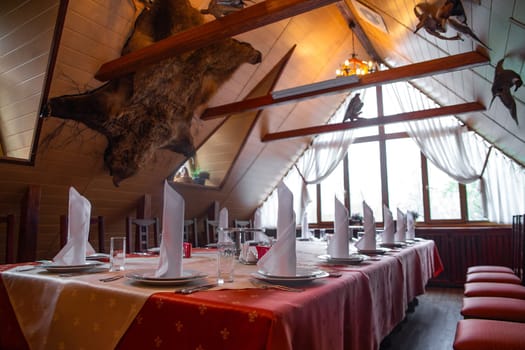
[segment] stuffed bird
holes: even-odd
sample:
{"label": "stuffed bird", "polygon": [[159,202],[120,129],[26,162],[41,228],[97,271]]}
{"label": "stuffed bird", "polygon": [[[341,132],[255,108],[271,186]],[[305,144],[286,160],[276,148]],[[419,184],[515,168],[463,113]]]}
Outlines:
{"label": "stuffed bird", "polygon": [[461,20],[462,23],[466,25],[467,20],[463,6],[460,0],[447,0],[437,11],[436,15],[437,19],[441,21],[443,27],[445,27],[445,22],[452,16],[456,17]]}
{"label": "stuffed bird", "polygon": [[426,3],[420,3],[415,5],[414,12],[419,21],[414,32],[414,33],[418,33],[419,29],[423,28],[430,34],[440,39],[445,40],[461,40],[461,36],[458,34],[452,37],[448,37],[441,34],[446,32],[444,25],[433,13],[433,9]]}
{"label": "stuffed bird", "polygon": [[356,93],[349,103],[346,110],[343,120],[343,122],[349,121],[353,121],[359,119],[358,115],[361,114],[361,110],[364,105],[360,98],[360,93]]}
{"label": "stuffed bird", "polygon": [[493,97],[490,104],[489,109],[497,95],[503,104],[509,111],[512,117],[515,121],[518,125],[518,121],[516,109],[516,104],[510,90],[513,86],[515,92],[523,83],[521,77],[515,72],[511,70],[507,70],[503,68],[504,59],[501,59],[497,64],[495,71],[494,79],[492,87],[492,93]]}

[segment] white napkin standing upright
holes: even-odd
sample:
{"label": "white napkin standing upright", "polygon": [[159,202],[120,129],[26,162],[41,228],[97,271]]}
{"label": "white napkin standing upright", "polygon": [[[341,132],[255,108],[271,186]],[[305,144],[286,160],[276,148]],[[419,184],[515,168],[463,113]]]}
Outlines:
{"label": "white napkin standing upright", "polygon": [[278,204],[277,235],[277,240],[265,255],[258,261],[257,265],[259,269],[269,274],[279,276],[296,276],[296,228],[295,215],[293,209],[293,194],[283,182],[278,187]]}
{"label": "white napkin standing upright", "polygon": [[302,216],[301,227],[301,238],[306,239],[310,239],[311,236],[309,228],[308,220],[308,216],[306,211],[305,211]]}
{"label": "white napkin standing upright", "polygon": [[405,242],[406,238],[406,217],[401,210],[400,211],[398,207],[397,212],[397,219],[396,226],[397,230],[395,234],[395,240],[401,242]]}
{"label": "white napkin standing upright", "polygon": [[385,204],[383,207],[384,227],[384,229],[382,235],[382,242],[391,244],[395,242],[394,235],[395,237],[395,229],[392,212],[391,211]]}
{"label": "white napkin standing upright", "polygon": [[406,239],[413,240],[415,237],[415,220],[412,212],[408,211],[406,215],[406,226],[407,224],[406,231]]}
{"label": "white napkin standing upright", "polygon": [[334,205],[334,233],[328,245],[327,252],[330,257],[337,258],[344,258],[348,257],[349,253],[349,243],[348,224],[348,220],[349,214],[347,209],[341,201],[340,202],[336,196],[335,198]]}
{"label": "white napkin standing upright", "polygon": [[[254,214],[253,228],[257,229],[261,229],[263,228],[262,224],[262,220],[261,207],[257,208]],[[254,239],[257,242],[270,242],[269,238],[265,233],[261,232],[255,232]]]}
{"label": "white napkin standing upright", "polygon": [[372,209],[367,205],[365,201],[363,201],[363,218],[364,234],[361,238],[355,245],[358,249],[363,250],[376,250],[376,232],[375,221]]}
{"label": "white napkin standing upright", "polygon": [[183,197],[178,193],[165,181],[164,184],[164,200],[162,222],[162,239],[160,249],[159,264],[155,273],[155,278],[175,278],[183,276],[183,265],[182,261],[183,255],[183,241],[184,211],[185,203]]}
{"label": "white napkin standing upright", "polygon": [[86,263],[86,255],[90,253],[94,253],[94,250],[88,242],[90,225],[91,209],[91,204],[88,199],[81,195],[71,186],[69,192],[68,230],[68,239],[65,245],[52,260],[57,264],[64,265],[80,265]]}

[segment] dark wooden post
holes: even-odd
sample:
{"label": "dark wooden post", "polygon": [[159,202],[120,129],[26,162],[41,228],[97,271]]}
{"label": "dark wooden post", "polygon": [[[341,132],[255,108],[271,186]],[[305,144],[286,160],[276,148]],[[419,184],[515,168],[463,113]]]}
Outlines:
{"label": "dark wooden post", "polygon": [[32,261],[36,260],[37,243],[39,220],[39,212],[41,196],[41,188],[37,185],[29,185],[29,186],[22,200],[19,236],[18,241],[18,262]]}

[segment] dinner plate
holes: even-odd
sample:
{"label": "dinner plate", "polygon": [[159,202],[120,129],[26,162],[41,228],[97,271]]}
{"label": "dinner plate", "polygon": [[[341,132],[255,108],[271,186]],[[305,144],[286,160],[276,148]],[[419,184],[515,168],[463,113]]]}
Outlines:
{"label": "dinner plate", "polygon": [[394,242],[392,243],[381,243],[380,245],[381,247],[390,248],[401,248],[406,246],[406,243],[402,242]]}
{"label": "dinner plate", "polygon": [[358,254],[353,254],[346,257],[332,257],[329,255],[322,255],[318,256],[318,258],[328,263],[333,264],[338,264],[355,265],[359,264],[364,261],[368,260],[370,258],[366,255]]}
{"label": "dinner plate", "polygon": [[257,273],[258,274],[265,277],[270,278],[275,278],[281,280],[299,280],[311,278],[314,278],[320,274],[324,274],[324,271],[320,270],[316,270],[300,268],[297,268],[295,276],[290,276],[274,275],[262,270],[258,270]]}
{"label": "dinner plate", "polygon": [[110,257],[110,255],[105,253],[96,253],[86,256],[86,260],[92,260],[109,259]]}
{"label": "dinner plate", "polygon": [[147,249],[147,252],[153,254],[160,254],[160,247],[155,247]]}
{"label": "dinner plate", "polygon": [[261,274],[260,272],[252,273],[252,277],[261,280],[271,283],[274,283],[288,285],[294,285],[298,284],[311,282],[318,279],[328,277],[329,273],[321,270],[317,270],[317,274],[313,275],[298,276],[294,277],[286,276],[276,276],[272,275],[270,276],[266,274]]}
{"label": "dinner plate", "polygon": [[392,250],[388,248],[376,248],[378,249],[364,250],[358,250],[359,255],[360,254],[371,255],[382,255]]}
{"label": "dinner plate", "polygon": [[125,277],[133,281],[145,284],[154,285],[182,285],[191,282],[206,278],[208,275],[201,272],[196,271],[188,270],[183,271],[183,276],[179,277],[155,277],[155,270],[143,270],[139,271],[131,272],[125,275]]}
{"label": "dinner plate", "polygon": [[58,264],[53,262],[41,264],[40,266],[50,272],[62,273],[79,272],[89,270],[93,268],[104,264],[103,262],[92,260],[94,261],[87,261],[83,264],[71,265],[66,265]]}

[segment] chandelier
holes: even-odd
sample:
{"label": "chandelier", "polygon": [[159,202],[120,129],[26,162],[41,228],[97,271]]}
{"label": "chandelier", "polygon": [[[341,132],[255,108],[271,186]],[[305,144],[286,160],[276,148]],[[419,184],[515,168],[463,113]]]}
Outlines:
{"label": "chandelier", "polygon": [[[354,49],[354,34],[353,29],[352,32],[352,53],[351,58],[345,60],[343,64],[341,64],[340,68],[336,70],[336,77],[344,77],[354,75],[361,76],[375,71],[377,66],[374,61],[365,61],[358,59]],[[349,24],[352,29],[355,28],[355,23],[353,22]]]}

